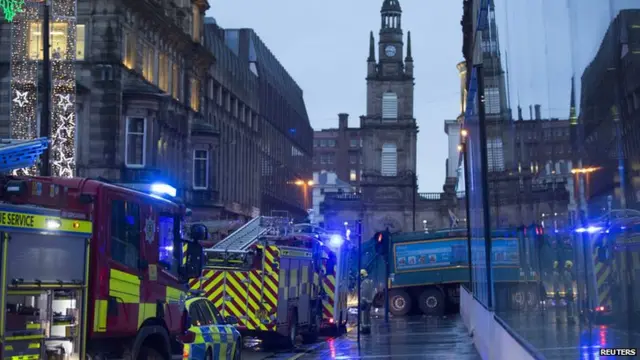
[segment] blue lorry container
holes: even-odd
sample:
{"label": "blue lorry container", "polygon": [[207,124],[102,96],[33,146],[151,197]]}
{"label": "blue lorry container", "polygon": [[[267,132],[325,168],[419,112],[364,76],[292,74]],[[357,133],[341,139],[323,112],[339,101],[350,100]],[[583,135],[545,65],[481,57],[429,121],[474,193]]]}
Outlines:
{"label": "blue lorry container", "polygon": [[[426,233],[422,232],[402,233],[391,235],[390,268],[390,312],[397,316],[405,315],[417,306],[424,314],[433,315],[442,313],[448,304],[459,304],[459,286],[469,281],[469,254],[466,229],[451,229]],[[538,303],[537,274],[534,270],[535,248],[527,239],[521,231],[511,230],[497,230],[492,232],[492,262],[494,286],[497,301],[507,302],[512,306],[523,307],[527,302]],[[363,246],[363,264],[369,264],[368,270],[380,290],[384,289],[385,271],[385,263],[374,252],[368,241]],[[375,300],[375,305],[382,308],[384,301],[381,290]],[[475,263],[482,263],[485,258],[478,258]]]}

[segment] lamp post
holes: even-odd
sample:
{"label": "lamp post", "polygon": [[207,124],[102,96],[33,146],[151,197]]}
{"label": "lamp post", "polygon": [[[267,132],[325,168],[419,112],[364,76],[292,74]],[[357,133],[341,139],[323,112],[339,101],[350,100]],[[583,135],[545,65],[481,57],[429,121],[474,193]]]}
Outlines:
{"label": "lamp post", "polygon": [[314,182],[311,180],[295,180],[294,184],[301,187],[303,192],[303,205],[305,212],[308,210],[309,205],[308,196],[309,188],[313,186]]}

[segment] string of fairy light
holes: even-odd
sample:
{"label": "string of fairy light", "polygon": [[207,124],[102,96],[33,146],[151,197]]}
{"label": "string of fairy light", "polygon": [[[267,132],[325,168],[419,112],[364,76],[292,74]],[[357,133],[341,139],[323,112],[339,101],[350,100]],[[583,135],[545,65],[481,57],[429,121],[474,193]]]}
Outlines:
{"label": "string of fairy light", "polygon": [[[36,4],[23,4],[22,9],[13,8],[16,12],[10,12],[3,6],[4,15],[6,19],[12,21],[11,62],[11,101],[10,114],[11,118],[10,125],[11,136],[13,139],[26,140],[36,138],[38,134],[37,117],[37,103],[38,99],[37,84],[38,62],[29,60],[29,24],[34,21],[38,21],[39,13]],[[34,175],[38,172],[35,166],[33,168],[21,169],[20,173],[27,175]]]}
{"label": "string of fairy light", "polygon": [[66,33],[64,37],[66,41],[65,48],[56,48],[57,44],[51,44],[54,55],[51,59],[52,69],[52,89],[51,93],[53,106],[51,114],[52,132],[51,156],[52,166],[52,174],[56,176],[69,177],[74,176],[76,166],[75,145],[76,115],[76,73],[75,68],[76,46],[76,0],[52,0],[51,14],[53,23]]}
{"label": "string of fairy light", "polygon": [[[70,177],[74,175],[76,166],[75,146],[76,112],[76,78],[75,67],[76,45],[76,0],[51,0],[51,13],[52,37],[55,41],[56,35],[63,39],[63,43],[51,42],[51,143],[50,148],[52,172],[54,176]],[[25,4],[23,0],[0,0],[0,5],[7,20],[12,22],[11,63],[11,89],[12,93],[11,110],[11,138],[16,139],[32,139],[38,137],[37,100],[38,93],[37,89],[39,61],[42,57],[42,34],[35,31],[37,29],[42,31],[42,20],[40,16],[40,4],[30,2]],[[35,168],[31,169],[21,169],[23,174],[35,174]],[[9,2],[14,3],[9,7]]]}

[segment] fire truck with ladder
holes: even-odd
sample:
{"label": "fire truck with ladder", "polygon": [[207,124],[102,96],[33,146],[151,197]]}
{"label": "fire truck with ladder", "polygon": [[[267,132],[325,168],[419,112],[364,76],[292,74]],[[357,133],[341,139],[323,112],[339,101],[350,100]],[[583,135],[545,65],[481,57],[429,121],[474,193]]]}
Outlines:
{"label": "fire truck with ladder", "polygon": [[346,325],[346,290],[343,296],[345,316],[340,324],[334,324],[334,312],[326,312],[325,306],[338,291],[327,291],[324,286],[330,274],[331,251],[327,251],[327,246],[318,237],[308,233],[294,232],[288,216],[258,216],[212,247],[204,249],[205,264],[201,279],[189,283],[192,290],[201,292],[213,302],[223,316],[235,316],[238,320],[238,328],[243,335],[257,337],[263,340],[265,345],[286,348],[294,346],[298,335],[302,335],[304,342],[312,342],[316,340],[326,319],[330,316],[333,326]]}
{"label": "fire truck with ladder", "polygon": [[[175,337],[185,332],[190,325],[184,306],[188,279],[200,276],[202,260],[202,248],[198,241],[187,241],[181,235],[185,208],[177,202],[102,181],[80,178],[35,177],[2,175],[0,181],[0,359],[33,360],[50,358],[93,359],[170,359]],[[31,167],[49,143],[46,138],[29,141],[10,142],[0,145],[0,174]]]}

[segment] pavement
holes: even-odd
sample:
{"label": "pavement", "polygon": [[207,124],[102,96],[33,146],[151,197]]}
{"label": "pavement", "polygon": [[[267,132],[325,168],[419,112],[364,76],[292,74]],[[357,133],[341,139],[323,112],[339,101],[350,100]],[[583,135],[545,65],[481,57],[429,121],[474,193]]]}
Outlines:
{"label": "pavement", "polygon": [[271,353],[260,352],[257,346],[254,351],[249,347],[243,354],[242,360],[256,360],[271,359],[282,360],[369,359],[448,359],[463,360],[468,359],[481,360],[458,314],[444,317],[433,317],[415,316],[389,319],[389,324],[385,324],[384,319],[372,319],[372,333],[368,335],[361,335],[361,340],[359,346],[357,340],[357,333],[354,328],[340,338],[325,338],[313,345],[300,345],[293,352]]}

